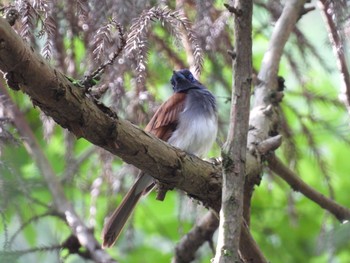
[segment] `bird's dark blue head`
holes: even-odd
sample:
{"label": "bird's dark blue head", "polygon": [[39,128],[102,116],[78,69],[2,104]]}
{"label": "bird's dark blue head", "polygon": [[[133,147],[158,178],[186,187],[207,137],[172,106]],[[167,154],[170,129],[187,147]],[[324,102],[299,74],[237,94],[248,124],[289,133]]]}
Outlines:
{"label": "bird's dark blue head", "polygon": [[185,92],[191,89],[203,89],[202,85],[198,80],[194,78],[193,74],[187,69],[183,69],[178,71],[173,71],[173,74],[171,79],[171,83],[173,87],[174,92]]}

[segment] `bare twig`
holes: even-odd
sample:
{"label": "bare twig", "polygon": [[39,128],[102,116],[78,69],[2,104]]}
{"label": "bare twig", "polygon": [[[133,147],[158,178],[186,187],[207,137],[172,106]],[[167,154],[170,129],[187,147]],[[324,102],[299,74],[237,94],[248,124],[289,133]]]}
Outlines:
{"label": "bare twig", "polygon": [[300,192],[314,202],[334,215],[338,220],[342,222],[346,220],[350,220],[350,211],[349,209],[338,204],[334,201],[332,199],[328,198],[315,190],[307,184],[302,181],[299,176],[298,176],[281,162],[275,155],[271,154],[268,158],[268,164],[270,169],[289,184],[294,190]]}
{"label": "bare twig", "polygon": [[64,185],[67,181],[71,181],[72,177],[75,175],[82,163],[88,159],[89,158],[95,153],[96,153],[97,149],[96,147],[91,147],[91,148],[82,153],[77,159],[75,159],[71,158],[69,163],[66,166],[66,168],[64,172],[61,176],[61,181]]}
{"label": "bare twig", "polygon": [[43,246],[29,249],[23,250],[18,250],[4,251],[0,251],[0,258],[5,262],[13,262],[13,259],[22,256],[33,253],[36,253],[46,251],[60,250],[63,247],[60,245],[53,245],[49,246]]}
{"label": "bare twig", "polygon": [[116,58],[120,56],[121,53],[126,45],[126,41],[123,28],[121,24],[113,20],[112,22],[118,31],[118,38],[120,43],[117,48],[113,53],[112,57],[108,60],[102,64],[95,70],[90,74],[89,75],[84,77],[80,84],[86,88],[91,88],[94,84],[94,79],[100,78],[101,74],[103,73],[107,66],[111,65],[115,62]]}
{"label": "bare twig", "polygon": [[31,225],[33,223],[45,217],[50,216],[55,216],[61,218],[61,219],[65,217],[63,216],[65,215],[59,214],[55,211],[51,210],[53,211],[48,211],[38,215],[32,217],[28,219],[28,220],[21,224],[21,226],[12,234],[11,238],[8,243],[9,243],[9,247],[10,249],[15,239],[26,227]]}
{"label": "bare twig", "polygon": [[318,2],[323,14],[327,26],[329,38],[332,44],[335,55],[337,59],[339,69],[342,77],[344,89],[345,97],[344,101],[346,101],[347,108],[350,113],[350,70],[346,60],[345,52],[344,47],[339,34],[339,31],[333,18],[334,14],[334,10],[331,1],[323,0],[318,1]]}

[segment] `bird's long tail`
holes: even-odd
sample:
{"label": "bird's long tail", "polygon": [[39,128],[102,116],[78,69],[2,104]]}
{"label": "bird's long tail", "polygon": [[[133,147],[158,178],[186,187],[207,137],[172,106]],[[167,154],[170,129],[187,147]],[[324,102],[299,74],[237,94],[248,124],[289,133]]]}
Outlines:
{"label": "bird's long tail", "polygon": [[148,193],[154,186],[154,182],[152,177],[141,172],[134,184],[128,192],[124,198],[121,203],[113,213],[108,219],[104,226],[102,233],[103,244],[102,246],[103,248],[110,247],[113,245],[120,234],[127,221],[134,209],[137,203],[142,195]]}

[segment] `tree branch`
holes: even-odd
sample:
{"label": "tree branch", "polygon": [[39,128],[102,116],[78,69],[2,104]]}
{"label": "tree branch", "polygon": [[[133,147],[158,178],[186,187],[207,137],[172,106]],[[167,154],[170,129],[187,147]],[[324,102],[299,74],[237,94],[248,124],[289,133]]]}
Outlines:
{"label": "tree branch", "polygon": [[344,47],[339,34],[339,30],[336,25],[333,18],[335,14],[334,10],[332,10],[332,5],[330,1],[320,0],[318,2],[323,14],[327,27],[328,31],[329,39],[332,44],[333,50],[337,60],[338,67],[342,77],[345,96],[346,105],[349,113],[350,111],[350,70],[347,64]]}
{"label": "tree branch", "polygon": [[[271,134],[276,134],[279,123],[279,119],[276,107],[283,96],[282,92],[278,91],[278,79],[277,74],[280,61],[284,47],[299,17],[304,4],[306,0],[290,0],[286,2],[281,15],[276,23],[270,40],[268,49],[264,56],[258,77],[259,82],[254,91],[254,96],[253,109],[250,113],[248,140],[247,146],[248,148],[246,163],[247,169],[247,174],[245,179],[244,202],[243,215],[247,224],[242,229],[248,229],[250,218],[250,204],[254,189],[254,186],[260,183],[261,179],[262,165],[262,161],[266,153],[264,149],[267,143],[271,144],[270,138],[272,141],[271,150],[279,145],[280,137],[271,137]],[[252,246],[253,250],[247,249],[245,243],[240,241],[240,249],[246,260],[259,259],[257,262],[267,262],[261,253],[257,246]],[[241,240],[247,240],[241,236]],[[278,100],[273,98],[281,98]]]}
{"label": "tree branch", "polygon": [[340,205],[331,199],[323,195],[315,190],[307,184],[302,181],[296,174],[287,167],[272,153],[267,159],[269,168],[275,173],[289,184],[292,188],[292,189],[301,193],[317,204],[331,213],[341,222],[346,220],[350,220],[350,210],[347,208]]}
{"label": "tree branch", "polygon": [[204,161],[192,155],[188,155],[184,152],[171,146],[136,127],[129,122],[118,118],[118,116],[108,108],[95,101],[81,89],[75,86],[63,75],[49,66],[45,60],[24,44],[4,19],[0,19],[0,70],[7,73],[8,80],[30,96],[34,105],[39,106],[45,113],[53,118],[58,124],[74,133],[78,138],[82,137],[93,143],[122,158],[125,162],[130,163],[171,187],[177,187],[216,211],[220,210],[221,184],[221,175],[219,167]]}
{"label": "tree branch", "polygon": [[[243,221],[243,212],[244,184],[246,173],[246,158],[247,140],[250,105],[252,74],[252,18],[253,2],[250,0],[239,0],[235,2],[235,7],[231,7],[230,11],[235,9],[234,16],[235,52],[236,54],[233,65],[234,77],[232,91],[232,99],[230,119],[230,125],[227,140],[222,150],[223,160],[223,178],[222,205],[220,213],[220,217],[219,238],[214,261],[218,263],[233,262],[239,262],[240,255],[238,254],[240,241],[241,225]],[[238,11],[241,15],[237,15]]]}
{"label": "tree branch", "polygon": [[261,82],[255,91],[255,95],[254,106],[265,106],[270,103],[270,99],[271,91],[277,91],[277,77],[280,61],[283,51],[285,45],[290,35],[293,30],[302,10],[304,3],[305,5],[306,0],[287,0],[280,17],[276,23],[270,40],[268,49],[264,55],[261,68],[259,73],[258,78]]}
{"label": "tree branch", "polygon": [[193,227],[191,231],[184,236],[176,246],[174,258],[172,259],[172,263],[185,263],[192,262],[195,258],[195,253],[201,245],[202,246],[206,241],[211,242],[212,237],[216,230],[219,224],[219,221],[216,215],[210,210],[201,220],[195,227]]}
{"label": "tree branch", "polygon": [[[271,135],[277,133],[279,123],[279,119],[276,107],[280,101],[273,98],[283,98],[283,93],[277,90],[278,86],[278,79],[277,74],[280,61],[284,47],[290,34],[294,28],[304,4],[305,0],[289,0],[284,7],[281,15],[276,23],[267,51],[264,56],[261,68],[258,75],[259,82],[254,91],[254,96],[253,109],[250,113],[248,140],[248,144],[247,166],[251,167],[252,171],[248,171],[245,184],[244,209],[244,217],[249,226],[250,216],[250,201],[254,190],[254,186],[260,183],[261,179],[262,163],[265,153],[263,149],[265,142],[269,142]],[[273,140],[278,147],[280,138],[274,138]]]}

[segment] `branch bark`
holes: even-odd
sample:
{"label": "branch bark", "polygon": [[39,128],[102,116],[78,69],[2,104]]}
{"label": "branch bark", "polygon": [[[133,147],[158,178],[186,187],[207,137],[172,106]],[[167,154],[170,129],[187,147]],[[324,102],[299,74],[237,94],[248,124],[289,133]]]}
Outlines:
{"label": "branch bark", "polygon": [[237,0],[232,8],[225,7],[231,10],[235,10],[234,18],[235,51],[236,55],[233,65],[234,76],[232,91],[232,99],[230,119],[230,125],[227,140],[222,150],[223,162],[223,178],[222,205],[220,215],[219,237],[214,262],[218,263],[233,262],[239,262],[240,258],[238,251],[240,242],[242,220],[243,216],[244,183],[246,172],[246,155],[250,102],[252,75],[252,16],[253,4],[252,0]]}

